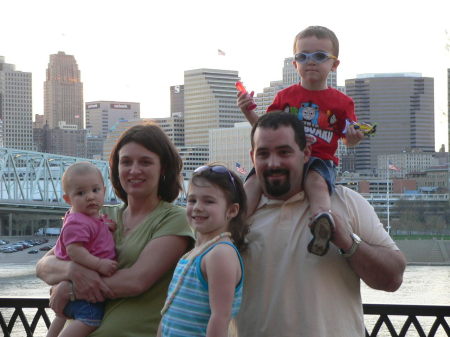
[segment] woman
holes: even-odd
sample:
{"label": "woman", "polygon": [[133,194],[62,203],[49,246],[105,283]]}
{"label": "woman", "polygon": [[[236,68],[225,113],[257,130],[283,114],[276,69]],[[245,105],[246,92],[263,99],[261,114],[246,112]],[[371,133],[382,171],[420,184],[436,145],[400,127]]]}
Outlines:
{"label": "woman", "polygon": [[98,274],[75,263],[58,260],[51,251],[38,262],[36,275],[49,284],[63,283],[57,286],[51,300],[54,310],[60,312],[71,296],[93,302],[108,299],[102,324],[91,336],[95,337],[118,336],[155,336],[160,319],[160,313],[174,268],[178,260],[193,245],[193,235],[187,223],[184,209],[170,203],[178,196],[181,189],[180,175],[182,162],[175,148],[163,131],[154,124],[133,126],[124,132],[113,149],[110,159],[111,180],[117,195],[125,204],[104,207],[103,212],[117,223],[114,235],[119,265],[119,269],[112,277],[100,278]]}

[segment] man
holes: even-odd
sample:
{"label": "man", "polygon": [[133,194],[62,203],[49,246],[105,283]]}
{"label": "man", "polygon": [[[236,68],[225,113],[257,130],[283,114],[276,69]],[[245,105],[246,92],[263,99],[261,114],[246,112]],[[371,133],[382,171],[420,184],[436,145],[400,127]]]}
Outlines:
{"label": "man", "polygon": [[244,257],[246,270],[243,300],[237,323],[240,337],[289,337],[293,336],[312,337],[364,337],[364,325],[360,289],[360,279],[373,288],[388,291],[395,291],[401,286],[406,260],[384,229],[370,204],[357,193],[339,185],[331,198],[331,211],[336,223],[328,253],[321,257],[308,253],[307,246],[312,236],[308,224],[312,215],[302,187],[304,165],[308,160],[310,151],[306,144],[302,122],[295,116],[281,112],[274,112],[260,117],[251,130],[252,146],[251,154],[256,174],[264,193],[254,214],[250,220],[251,230],[248,236],[249,248]]}

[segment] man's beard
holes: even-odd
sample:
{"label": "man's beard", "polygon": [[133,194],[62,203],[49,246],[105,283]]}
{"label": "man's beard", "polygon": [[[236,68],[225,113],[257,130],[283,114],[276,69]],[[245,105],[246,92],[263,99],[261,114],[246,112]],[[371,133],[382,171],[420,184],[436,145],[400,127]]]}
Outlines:
{"label": "man's beard", "polygon": [[[264,174],[264,181],[266,192],[269,195],[274,197],[278,197],[282,196],[290,191],[291,188],[289,178],[289,171],[280,169],[278,170],[274,170],[266,171]],[[282,180],[277,180],[271,181],[267,178],[272,174],[280,174],[278,173],[282,173],[286,175],[286,179],[284,181]]]}

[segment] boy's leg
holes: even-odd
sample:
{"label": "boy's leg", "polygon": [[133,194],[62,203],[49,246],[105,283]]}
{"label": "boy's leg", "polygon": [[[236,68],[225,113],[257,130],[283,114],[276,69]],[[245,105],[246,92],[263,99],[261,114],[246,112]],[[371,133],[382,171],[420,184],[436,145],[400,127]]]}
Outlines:
{"label": "boy's leg", "polygon": [[244,184],[244,189],[246,193],[247,199],[247,206],[248,204],[247,212],[247,216],[251,216],[254,212],[259,202],[260,198],[262,194],[262,190],[258,181],[255,174],[249,176]]}
{"label": "boy's leg", "polygon": [[330,196],[327,182],[325,180],[318,172],[314,170],[310,170],[307,174],[304,183],[304,187],[307,198],[308,196],[310,210],[313,217],[320,213],[329,211],[331,206]]}
{"label": "boy's leg", "polygon": [[64,327],[66,321],[66,317],[56,316],[52,322],[47,333],[46,337],[58,337],[60,333]]}
{"label": "boy's leg", "polygon": [[85,337],[87,336],[98,328],[97,326],[90,326],[85,324],[80,321],[76,320],[73,320],[65,327],[59,336],[60,337]]}
{"label": "boy's leg", "polygon": [[309,170],[304,181],[304,187],[306,195],[309,199],[310,209],[313,216],[313,220],[310,224],[310,228],[313,235],[313,238],[308,245],[308,251],[313,254],[320,256],[322,256],[326,254],[329,248],[329,244],[334,230],[334,221],[330,213],[331,202],[329,188],[327,183],[320,173],[314,170]]}

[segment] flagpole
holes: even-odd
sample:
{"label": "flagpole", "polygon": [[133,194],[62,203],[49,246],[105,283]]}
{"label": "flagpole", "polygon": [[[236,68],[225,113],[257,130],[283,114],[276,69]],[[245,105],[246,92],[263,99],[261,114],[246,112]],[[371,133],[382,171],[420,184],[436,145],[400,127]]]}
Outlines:
{"label": "flagpole", "polygon": [[389,235],[390,233],[390,228],[391,230],[390,221],[390,201],[389,194],[390,190],[389,177],[389,167],[388,156],[386,156],[386,161],[387,179],[387,218],[387,231]]}

